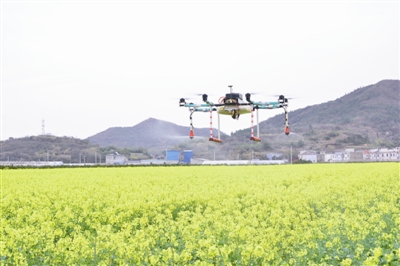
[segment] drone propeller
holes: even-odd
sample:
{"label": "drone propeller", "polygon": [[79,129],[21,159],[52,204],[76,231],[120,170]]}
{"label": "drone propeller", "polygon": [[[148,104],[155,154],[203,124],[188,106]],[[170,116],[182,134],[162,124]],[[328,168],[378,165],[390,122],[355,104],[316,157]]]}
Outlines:
{"label": "drone propeller", "polygon": [[297,99],[299,97],[287,97],[281,94],[275,94],[271,95],[268,95],[272,97],[276,97],[280,98],[282,96],[287,99],[289,100],[293,99]]}
{"label": "drone propeller", "polygon": [[205,94],[207,94],[209,96],[216,96],[219,94],[215,93],[204,92],[202,93],[188,93],[187,95],[191,96],[192,97],[199,97]]}
{"label": "drone propeller", "polygon": [[255,92],[247,92],[245,95],[247,101],[249,102],[251,101],[250,99],[252,95],[266,95],[266,92],[257,91]]}
{"label": "drone propeller", "polygon": [[182,99],[189,101],[196,100],[199,98],[195,97],[197,98],[191,97],[181,97],[183,98],[179,98],[179,100]]}
{"label": "drone propeller", "polygon": [[196,97],[201,96],[205,93],[189,93],[188,95],[192,96],[190,97]]}
{"label": "drone propeller", "polygon": [[[194,99],[193,97],[189,98],[180,98],[179,101],[179,105],[181,106],[185,106],[186,102],[186,100],[189,100],[190,101]],[[203,102],[207,102],[208,98],[208,95],[206,94],[200,94],[200,95],[202,98]]]}
{"label": "drone propeller", "polygon": [[262,91],[256,91],[254,92],[248,92],[252,95],[259,95],[266,94],[266,92]]}

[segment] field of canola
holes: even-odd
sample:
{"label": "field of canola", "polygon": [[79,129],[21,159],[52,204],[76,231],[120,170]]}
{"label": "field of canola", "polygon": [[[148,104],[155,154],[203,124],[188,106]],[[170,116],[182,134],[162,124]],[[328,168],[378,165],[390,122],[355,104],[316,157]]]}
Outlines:
{"label": "field of canola", "polygon": [[250,166],[132,167],[110,168],[16,169],[1,170],[1,222],[0,265],[228,265],[400,265],[400,180],[398,163],[350,164]]}

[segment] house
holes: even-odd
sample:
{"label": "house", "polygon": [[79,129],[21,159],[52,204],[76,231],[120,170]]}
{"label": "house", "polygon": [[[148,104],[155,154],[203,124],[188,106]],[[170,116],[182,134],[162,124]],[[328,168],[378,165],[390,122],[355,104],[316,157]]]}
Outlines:
{"label": "house", "polygon": [[335,152],[333,155],[333,162],[343,162],[344,160],[344,156],[343,152]]}
{"label": "house", "polygon": [[313,151],[301,151],[299,155],[299,159],[304,160],[315,162],[357,162],[368,161],[372,162],[376,161],[378,162],[393,161],[400,161],[400,146],[392,149],[385,148],[365,150],[363,151],[355,151],[355,149],[346,149],[343,151],[339,151],[332,153],[326,153],[323,151],[317,154]]}
{"label": "house", "polygon": [[379,149],[372,149],[364,151],[364,160],[369,161],[375,161],[379,160],[378,157],[379,153]]}
{"label": "house", "polygon": [[317,162],[325,162],[325,154],[323,153],[319,154],[317,154]]}
{"label": "house", "polygon": [[106,155],[106,164],[126,164],[127,160],[126,156],[122,155],[120,155],[117,153],[113,154],[110,154]]}
{"label": "house", "polygon": [[372,155],[370,150],[364,150],[363,155],[363,161],[372,161]]}
{"label": "house", "polygon": [[380,149],[378,153],[378,161],[397,161],[399,157],[399,155],[398,148],[392,149],[388,149],[384,148],[386,149]]}
{"label": "house", "polygon": [[278,160],[276,159],[281,158],[282,155],[278,153],[267,153],[266,156],[267,160]]}
{"label": "house", "polygon": [[355,150],[354,152],[350,152],[349,157],[350,155],[349,160],[352,162],[359,162],[363,161],[364,153],[360,151],[356,152]]}
{"label": "house", "polygon": [[334,162],[334,154],[330,153],[326,153],[325,155],[324,153],[324,158],[325,162]]}
{"label": "house", "polygon": [[390,149],[384,148],[380,148],[382,149],[377,149],[365,150],[363,154],[363,160],[368,161],[398,161],[400,158],[399,152],[399,148]]}
{"label": "house", "polygon": [[316,163],[317,161],[317,153],[314,151],[301,151],[298,157],[299,157],[300,160],[307,161],[311,161],[312,163]]}
{"label": "house", "polygon": [[351,148],[352,149],[345,149],[343,153],[343,161],[347,162],[351,161],[350,158],[350,154],[355,151],[355,150]]}

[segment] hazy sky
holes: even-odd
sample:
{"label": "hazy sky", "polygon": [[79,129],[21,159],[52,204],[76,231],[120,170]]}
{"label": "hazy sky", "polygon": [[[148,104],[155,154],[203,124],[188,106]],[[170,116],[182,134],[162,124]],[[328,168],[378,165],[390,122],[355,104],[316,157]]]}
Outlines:
{"label": "hazy sky", "polygon": [[[384,79],[399,79],[399,2],[350,2],[220,1],[123,1],[119,2],[103,1],[1,1],[1,139],[42,134],[42,120],[45,120],[45,132],[58,136],[88,137],[112,127],[126,127],[135,125],[150,117],[168,121],[189,127],[189,113],[186,108],[178,108],[179,98],[201,93],[214,94],[208,98],[215,102],[229,90],[228,85],[232,85],[235,92],[265,92],[265,95],[254,96],[253,100],[276,101],[275,93],[299,98],[290,101],[290,110],[334,100],[360,87],[376,83]],[[238,122],[227,116],[221,116],[221,130],[227,133],[250,126],[250,116],[242,115]],[[194,113],[194,127],[209,127],[209,117],[207,113]],[[260,111],[260,121],[280,113],[282,109]]]}

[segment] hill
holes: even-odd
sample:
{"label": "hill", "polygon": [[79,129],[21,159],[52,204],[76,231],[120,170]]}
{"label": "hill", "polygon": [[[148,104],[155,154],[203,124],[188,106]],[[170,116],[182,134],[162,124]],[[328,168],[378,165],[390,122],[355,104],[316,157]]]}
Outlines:
{"label": "hill", "polygon": [[1,152],[0,161],[62,161],[65,163],[86,163],[105,162],[105,155],[116,152],[126,155],[128,158],[133,156],[143,158],[150,158],[150,156],[146,149],[138,148],[134,149],[118,148],[111,146],[102,147],[93,144],[86,140],[69,137],[60,137],[49,135],[39,135],[20,138],[10,138],[9,140],[1,141]]}
{"label": "hill", "polygon": [[[87,139],[92,143],[101,146],[112,146],[129,148],[136,147],[143,147],[156,153],[181,143],[184,139],[188,139],[189,130],[187,126],[181,126],[173,123],[152,118],[150,118],[132,127],[113,127],[88,138]],[[201,137],[208,138],[209,134],[209,128],[195,128],[196,139]],[[228,135],[222,134],[221,138],[224,138]]]}
{"label": "hill", "polygon": [[[392,135],[399,132],[400,118],[400,110],[399,106],[400,98],[400,80],[384,80],[376,84],[357,89],[350,93],[333,101],[311,106],[293,111],[289,113],[291,128],[305,132],[310,124],[318,128],[318,125],[329,126],[346,126],[359,126],[362,128],[370,128],[377,132],[384,133],[388,132]],[[284,121],[283,115],[278,115],[261,123],[261,128],[275,128]]]}

